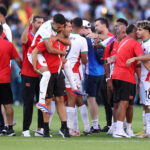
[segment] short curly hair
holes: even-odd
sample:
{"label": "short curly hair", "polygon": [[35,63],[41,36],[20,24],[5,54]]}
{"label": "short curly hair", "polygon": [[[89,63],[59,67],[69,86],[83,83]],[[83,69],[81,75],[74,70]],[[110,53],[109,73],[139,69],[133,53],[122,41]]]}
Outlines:
{"label": "short curly hair", "polygon": [[143,21],[138,21],[136,25],[138,27],[140,27],[144,29],[149,31],[150,33],[150,21],[146,20],[141,20]]}

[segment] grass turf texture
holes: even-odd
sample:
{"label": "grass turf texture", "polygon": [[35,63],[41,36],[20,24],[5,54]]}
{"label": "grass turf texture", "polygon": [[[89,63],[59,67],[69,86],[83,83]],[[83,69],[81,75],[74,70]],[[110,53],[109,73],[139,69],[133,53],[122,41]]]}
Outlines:
{"label": "grass turf texture", "polygon": [[[4,149],[5,150],[44,150],[48,149],[53,150],[150,150],[150,139],[140,139],[136,138],[126,139],[125,138],[121,139],[115,139],[111,136],[106,135],[106,133],[93,134],[90,136],[86,136],[82,135],[79,137],[72,137],[68,139],[64,139],[59,135],[55,135],[51,138],[35,137],[34,138],[32,130],[36,129],[37,125],[37,111],[35,107],[34,109],[33,120],[30,129],[32,137],[29,138],[21,137],[22,127],[22,116],[23,112],[22,110],[22,106],[14,106],[15,118],[17,120],[17,124],[14,128],[14,129],[16,133],[16,137],[3,137],[5,136],[0,137],[0,150]],[[134,107],[133,130],[135,133],[141,131],[143,127],[142,118],[142,107],[138,106]],[[55,112],[54,118],[53,118],[51,126],[51,132],[52,134],[57,132],[60,128],[60,122],[57,113]],[[99,118],[100,124],[102,128],[106,125],[104,107],[101,106],[99,109]],[[83,124],[79,113],[79,123],[80,131],[82,134],[83,128]]]}

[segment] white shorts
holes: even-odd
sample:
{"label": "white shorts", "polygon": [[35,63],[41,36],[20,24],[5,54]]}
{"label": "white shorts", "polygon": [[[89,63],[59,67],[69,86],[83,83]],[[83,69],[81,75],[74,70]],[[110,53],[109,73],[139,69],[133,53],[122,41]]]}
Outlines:
{"label": "white shorts", "polygon": [[141,81],[140,86],[140,103],[147,106],[150,106],[150,91],[149,90],[150,86],[150,82],[145,81]]}
{"label": "white shorts", "polygon": [[[81,77],[79,73],[73,73],[76,84],[80,90],[81,86],[82,83],[81,82]],[[65,75],[65,84],[66,88],[71,88],[71,85],[69,81]]]}
{"label": "white shorts", "polygon": [[[38,54],[37,59],[37,69],[38,69],[42,67],[47,67],[47,64],[45,59],[43,55],[42,54]],[[27,52],[27,56],[30,63],[32,64],[32,54],[28,53]]]}

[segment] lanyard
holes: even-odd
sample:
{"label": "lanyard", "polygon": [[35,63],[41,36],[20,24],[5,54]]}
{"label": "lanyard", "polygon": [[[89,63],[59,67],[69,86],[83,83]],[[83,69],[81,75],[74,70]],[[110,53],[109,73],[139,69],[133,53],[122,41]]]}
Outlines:
{"label": "lanyard", "polygon": [[126,43],[127,42],[130,40],[133,40],[133,38],[130,38],[126,40],[122,43],[117,52],[121,51],[120,50]]}
{"label": "lanyard", "polygon": [[30,31],[29,31],[32,36],[34,37],[36,35],[34,34]]}

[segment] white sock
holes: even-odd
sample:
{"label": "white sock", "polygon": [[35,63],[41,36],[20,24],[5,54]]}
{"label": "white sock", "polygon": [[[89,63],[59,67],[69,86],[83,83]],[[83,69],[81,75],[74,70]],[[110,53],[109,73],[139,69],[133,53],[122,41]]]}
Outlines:
{"label": "white sock", "polygon": [[114,117],[112,115],[112,125],[114,121]]}
{"label": "white sock", "polygon": [[45,99],[48,85],[49,81],[51,75],[49,71],[46,71],[42,73],[42,77],[40,83],[40,92],[39,99],[39,103],[45,104]]}
{"label": "white sock", "polygon": [[114,122],[113,125],[113,132],[117,131],[116,130],[116,128],[117,122]]}
{"label": "white sock", "polygon": [[64,70],[65,74],[71,85],[71,87],[73,90],[77,90],[78,89],[75,81],[73,73],[72,68],[69,61],[67,59],[67,61],[64,65]]}
{"label": "white sock", "polygon": [[94,120],[92,120],[92,125],[94,129],[99,129],[98,124],[98,119]]}
{"label": "white sock", "polygon": [[145,113],[146,126],[146,134],[150,134],[150,113]]}
{"label": "white sock", "polygon": [[84,124],[84,131],[85,131],[89,132],[90,130],[89,119],[88,115],[88,111],[86,105],[85,104],[79,107],[79,108],[81,115],[82,120]]}
{"label": "white sock", "polygon": [[76,105],[75,107],[75,116],[73,125],[73,129],[76,129],[74,130],[79,131],[78,122],[78,113]]}
{"label": "white sock", "polygon": [[126,129],[127,127],[127,125],[126,118],[123,123],[123,128]]}
{"label": "white sock", "polygon": [[75,116],[75,108],[73,107],[66,107],[67,119],[67,124],[68,128],[73,129],[73,124]]}
{"label": "white sock", "polygon": [[145,115],[145,111],[143,109],[143,113],[142,117],[143,115],[143,120],[144,130],[146,130],[146,122]]}
{"label": "white sock", "polygon": [[55,101],[52,101],[51,104],[51,113],[53,114],[50,115],[49,122],[49,127],[51,124],[51,122],[55,112]]}
{"label": "white sock", "polygon": [[127,129],[127,130],[131,130],[132,126],[132,123],[126,123]]}
{"label": "white sock", "polygon": [[116,130],[117,134],[119,132],[125,131],[123,129],[123,122],[121,121],[117,121],[116,126]]}

